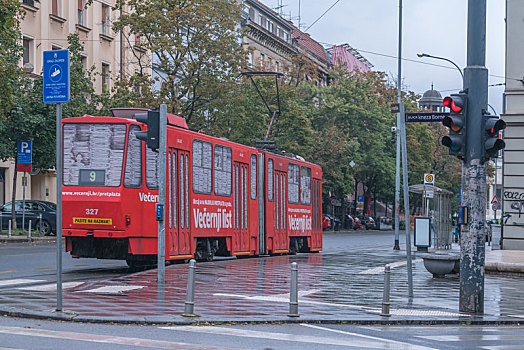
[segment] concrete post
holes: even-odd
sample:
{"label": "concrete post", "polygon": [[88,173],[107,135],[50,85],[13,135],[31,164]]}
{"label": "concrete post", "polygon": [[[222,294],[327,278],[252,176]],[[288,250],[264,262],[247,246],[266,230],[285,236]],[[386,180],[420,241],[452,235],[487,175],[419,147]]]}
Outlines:
{"label": "concrete post", "polygon": [[464,225],[461,235],[460,289],[459,308],[461,312],[480,314],[484,314],[484,278],[485,244],[486,185],[486,165],[483,158],[484,148],[483,141],[484,128],[483,115],[487,108],[488,90],[488,72],[485,65],[486,21],[486,0],[468,0],[467,62],[467,66],[464,71],[464,87],[468,93],[468,104],[466,120],[466,156],[464,168],[463,204],[469,208],[468,224]]}
{"label": "concrete post", "polygon": [[189,265],[187,281],[186,297],[185,304],[185,308],[184,312],[181,316],[188,317],[194,317],[194,293],[195,279],[196,261],[193,259],[191,259]]}
{"label": "concrete post", "polygon": [[291,265],[291,270],[290,297],[289,310],[288,317],[299,317],[298,308],[298,272],[297,263],[293,262]]}
{"label": "concrete post", "polygon": [[12,228],[12,222],[13,221],[9,220],[8,225],[8,237],[10,238],[12,235],[11,226]]}
{"label": "concrete post", "polygon": [[29,220],[28,227],[28,238],[31,239],[31,226],[32,222],[33,221]]}

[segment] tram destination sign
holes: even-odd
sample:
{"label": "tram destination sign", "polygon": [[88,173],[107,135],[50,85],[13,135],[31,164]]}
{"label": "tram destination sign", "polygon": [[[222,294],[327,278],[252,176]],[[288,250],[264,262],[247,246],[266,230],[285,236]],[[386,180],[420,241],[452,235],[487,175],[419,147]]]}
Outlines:
{"label": "tram destination sign", "polygon": [[405,122],[441,122],[445,117],[449,115],[449,113],[441,112],[426,112],[422,113],[405,113]]}

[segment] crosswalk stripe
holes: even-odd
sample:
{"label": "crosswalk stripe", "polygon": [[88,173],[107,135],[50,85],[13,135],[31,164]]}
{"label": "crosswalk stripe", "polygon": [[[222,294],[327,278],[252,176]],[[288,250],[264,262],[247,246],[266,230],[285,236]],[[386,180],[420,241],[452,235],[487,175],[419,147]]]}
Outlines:
{"label": "crosswalk stripe", "polygon": [[301,326],[317,329],[324,331],[354,336],[374,340],[385,342],[392,344],[396,344],[393,348],[407,348],[415,350],[415,349],[422,350],[436,350],[433,348],[406,343],[389,339],[381,338],[376,337],[367,335],[344,331],[310,324],[301,324]]}
{"label": "crosswalk stripe", "polygon": [[0,280],[0,287],[5,286],[17,285],[22,284],[36,283],[45,282],[45,280],[24,279],[23,279],[12,279],[8,280]]}
{"label": "crosswalk stripe", "polygon": [[[374,268],[370,269],[359,272],[358,274],[380,274],[384,273],[384,266]],[[407,261],[397,261],[399,262],[394,262],[389,264],[391,269],[402,266],[407,265]],[[416,259],[412,261],[413,264],[423,262],[423,259]]]}
{"label": "crosswalk stripe", "polygon": [[99,343],[116,344],[132,346],[137,346],[168,349],[195,350],[229,350],[235,348],[214,346],[208,345],[194,344],[148,339],[143,338],[123,337],[107,335],[61,331],[56,331],[40,329],[15,327],[0,326],[0,333],[27,336],[74,340]]}
{"label": "crosswalk stripe", "polygon": [[112,294],[120,294],[124,292],[145,288],[145,286],[134,286],[122,285],[119,285],[115,286],[107,286],[95,288],[94,289],[75,291],[78,293],[91,293]]}
{"label": "crosswalk stripe", "polygon": [[[47,292],[56,291],[57,286],[56,283],[52,284],[38,285],[36,286],[22,287],[16,288],[20,290],[34,291]],[[70,289],[80,285],[84,283],[85,282],[64,282],[66,283],[62,283],[62,289]]]}
{"label": "crosswalk stripe", "polygon": [[[367,348],[398,349],[398,344],[393,347],[389,345],[389,340],[376,338],[376,340],[342,339],[327,337],[312,336],[273,332],[258,331],[228,327],[203,326],[168,326],[164,327],[158,327],[162,329],[219,335],[275,340],[296,342],[329,345],[344,346],[358,348]],[[405,343],[404,349],[431,349],[415,346],[411,347],[411,344]]]}

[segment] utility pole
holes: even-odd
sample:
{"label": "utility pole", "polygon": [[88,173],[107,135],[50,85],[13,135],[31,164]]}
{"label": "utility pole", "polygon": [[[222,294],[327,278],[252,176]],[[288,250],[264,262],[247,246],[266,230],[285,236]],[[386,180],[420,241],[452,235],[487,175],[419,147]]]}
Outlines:
{"label": "utility pole", "polygon": [[468,222],[463,228],[461,234],[460,290],[459,308],[460,312],[484,314],[484,279],[485,245],[486,183],[486,165],[484,157],[484,124],[483,119],[487,110],[488,92],[488,71],[485,65],[486,24],[486,0],[468,0],[467,51],[467,66],[464,71],[464,86],[468,96],[468,105],[466,119],[466,148],[464,170],[463,204],[468,208]]}

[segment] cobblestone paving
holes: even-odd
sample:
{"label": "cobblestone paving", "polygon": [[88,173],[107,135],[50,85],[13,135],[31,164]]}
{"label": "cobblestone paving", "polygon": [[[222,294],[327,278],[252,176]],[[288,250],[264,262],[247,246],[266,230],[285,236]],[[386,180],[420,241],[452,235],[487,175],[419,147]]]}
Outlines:
{"label": "cobblestone paving", "polygon": [[[405,252],[388,250],[361,250],[350,253],[340,252],[226,260],[197,264],[195,308],[199,320],[272,320],[287,319],[290,266],[291,262],[297,262],[299,267],[299,307],[300,319],[345,320],[360,320],[381,319],[380,312],[383,289],[383,273],[363,274],[366,270],[383,266],[387,263],[405,261]],[[111,279],[87,282],[63,291],[63,310],[87,317],[116,318],[179,317],[184,310],[187,264],[174,264],[166,267],[166,281],[164,290],[157,288],[155,269]],[[392,285],[391,297],[392,319],[469,319],[468,315],[458,315],[459,281],[458,275],[435,280],[420,261],[413,265],[414,300],[407,300],[407,274],[405,265],[392,269],[391,277]],[[524,301],[521,297],[523,282],[521,277],[485,275],[485,320],[506,320],[515,315],[524,315]],[[54,291],[34,291],[17,287],[3,288],[0,297],[0,306],[37,311],[48,312],[56,308],[56,296]]]}

